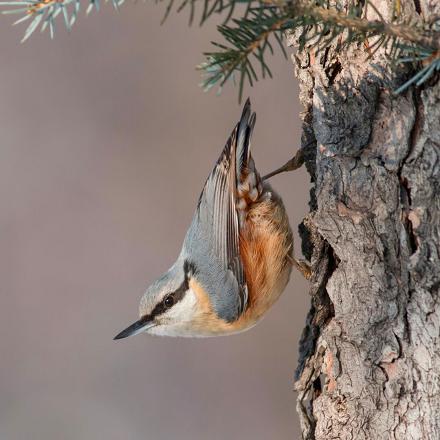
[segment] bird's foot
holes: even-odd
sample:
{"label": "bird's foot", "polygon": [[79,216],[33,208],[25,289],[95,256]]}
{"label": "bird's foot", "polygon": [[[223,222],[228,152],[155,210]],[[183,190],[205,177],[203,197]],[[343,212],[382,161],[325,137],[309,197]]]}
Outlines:
{"label": "bird's foot", "polygon": [[303,275],[305,279],[310,280],[310,279],[312,275],[312,270],[310,265],[307,261],[303,260],[299,260],[294,257],[289,257],[289,259],[293,267],[294,266]]}
{"label": "bird's foot", "polygon": [[283,172],[286,172],[295,170],[299,168],[303,165],[304,161],[304,154],[303,149],[299,149],[294,156],[294,157],[281,167],[266,175],[261,179],[265,180],[268,179],[274,176]]}

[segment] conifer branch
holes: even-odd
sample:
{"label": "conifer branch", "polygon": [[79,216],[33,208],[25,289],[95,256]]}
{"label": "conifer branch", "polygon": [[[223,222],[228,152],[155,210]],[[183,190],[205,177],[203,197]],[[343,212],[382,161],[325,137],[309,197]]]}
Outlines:
{"label": "conifer branch", "polygon": [[[41,33],[48,29],[51,38],[54,38],[55,20],[61,13],[66,28],[69,32],[76,21],[81,8],[81,0],[15,0],[10,1],[0,1],[0,6],[13,7],[1,13],[10,15],[15,14],[25,14],[13,23],[14,25],[28,21],[30,21],[28,26],[21,41],[24,42],[40,27]],[[90,0],[86,9],[86,16],[94,9],[99,12],[100,6],[100,0]],[[115,10],[126,0],[111,0]]]}
{"label": "conifer branch", "polygon": [[278,14],[277,8],[259,7],[249,9],[246,18],[232,20],[236,27],[222,25],[217,28],[225,39],[237,48],[230,48],[218,43],[212,43],[222,50],[218,52],[205,53],[208,61],[197,67],[207,73],[207,77],[202,85],[206,91],[219,83],[221,88],[229,78],[233,75],[234,71],[238,71],[240,76],[239,85],[239,99],[241,100],[245,79],[252,86],[254,82],[258,80],[258,76],[253,65],[251,55],[260,63],[263,79],[266,75],[273,76],[265,60],[266,51],[274,52],[268,37],[273,36],[286,57],[283,40],[283,32],[291,27],[291,17],[286,14]]}
{"label": "conifer branch", "polygon": [[[258,54],[257,59],[262,60],[268,40],[273,34],[279,42],[285,33],[277,31],[299,31],[299,50],[324,49],[337,40],[340,47],[367,41],[376,38],[371,48],[375,51],[381,47],[387,48],[391,63],[401,63],[403,53],[407,62],[423,61],[425,65],[414,77],[397,90],[401,92],[414,83],[420,85],[436,72],[440,70],[440,32],[435,27],[439,21],[425,27],[411,23],[386,22],[376,10],[379,19],[369,20],[360,16],[362,11],[353,6],[347,13],[335,7],[330,8],[324,7],[324,0],[319,0],[314,2],[297,0],[290,1],[266,0],[257,7],[250,8],[251,18],[246,20],[232,20],[235,26],[227,27],[226,31],[221,25],[218,29],[231,46],[214,43],[221,51],[206,53],[207,61],[199,66],[207,74],[203,84],[205,89],[211,89],[216,83],[221,87],[236,71],[240,74],[239,96],[242,96],[244,80],[248,79],[250,85],[259,78],[251,73],[255,72],[250,61],[251,56]],[[260,27],[264,23],[265,13],[268,9],[283,25],[276,29]],[[261,61],[264,74],[267,65]],[[365,4],[375,8],[370,1]]]}
{"label": "conifer branch", "polygon": [[[391,38],[398,39],[422,47],[436,49],[440,49],[440,34],[433,35],[429,35],[421,29],[404,23],[387,22],[383,20],[370,20],[362,18],[333,9],[325,8],[309,2],[304,2],[298,1],[293,7],[292,14],[300,15],[313,17],[316,21],[328,24],[332,24],[336,26],[354,31],[360,34],[372,36],[377,35],[385,35]],[[365,5],[373,5],[370,1]]]}
{"label": "conifer branch", "polygon": [[[213,15],[227,13],[224,23],[217,28],[227,43],[212,43],[218,50],[205,53],[206,61],[197,67],[204,72],[203,87],[207,90],[217,85],[221,88],[229,78],[239,75],[239,95],[241,99],[245,83],[252,85],[260,78],[253,63],[258,62],[261,72],[261,77],[273,76],[266,61],[267,52],[274,53],[272,42],[276,42],[282,52],[287,57],[283,40],[287,31],[299,33],[299,50],[310,49],[321,50],[328,47],[335,41],[341,46],[366,42],[370,39],[376,39],[370,48],[376,50],[382,47],[386,49],[391,63],[410,63],[419,65],[419,69],[411,79],[395,92],[401,92],[413,84],[420,85],[440,70],[440,17],[434,17],[430,23],[417,23],[398,21],[396,16],[392,21],[386,21],[375,8],[371,0],[366,0],[363,8],[354,3],[347,11],[338,6],[337,0],[330,6],[328,0],[185,0],[176,7],[177,12],[190,9],[190,24],[194,19],[196,8],[202,4],[201,25]],[[10,0],[0,1],[0,5],[14,8],[2,12],[6,14],[25,14],[13,24],[30,20],[22,41],[26,41],[40,26],[41,32],[48,28],[52,38],[54,33],[54,24],[57,16],[62,15],[66,27],[69,31],[76,20],[83,1],[89,2],[85,13],[89,13],[94,9],[99,10],[99,0]],[[164,0],[168,2],[164,17],[164,21],[175,6],[175,0]],[[232,18],[238,5],[247,7],[244,13],[240,18]],[[372,8],[378,18],[373,20],[365,18],[365,12],[368,7]],[[111,0],[115,8],[119,7],[125,0]]]}

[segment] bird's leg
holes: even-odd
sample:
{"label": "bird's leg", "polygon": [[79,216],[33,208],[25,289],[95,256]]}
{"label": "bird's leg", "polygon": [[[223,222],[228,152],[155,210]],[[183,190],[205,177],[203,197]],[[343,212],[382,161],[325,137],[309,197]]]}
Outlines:
{"label": "bird's leg", "polygon": [[292,265],[298,269],[304,277],[304,278],[308,280],[310,279],[312,274],[312,270],[310,265],[307,261],[303,260],[298,260],[294,257],[292,257],[288,256],[289,259]]}
{"label": "bird's leg", "polygon": [[[261,179],[265,180],[283,172],[293,171],[301,167],[304,163],[304,154],[303,149],[300,148],[293,157],[286,163],[281,167],[266,175]],[[308,280],[311,278],[312,272],[310,264],[304,260],[298,260],[294,257],[288,256],[292,266],[296,267],[304,277]]]}
{"label": "bird's leg", "polygon": [[294,157],[281,167],[270,173],[264,176],[263,179],[264,180],[268,179],[274,176],[283,172],[286,172],[295,170],[299,168],[303,165],[304,161],[304,156],[303,149],[299,149],[294,156]]}

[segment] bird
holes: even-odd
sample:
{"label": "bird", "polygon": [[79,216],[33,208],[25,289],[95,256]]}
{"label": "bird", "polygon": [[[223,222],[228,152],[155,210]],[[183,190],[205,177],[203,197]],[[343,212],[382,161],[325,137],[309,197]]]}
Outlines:
{"label": "bird", "polygon": [[262,178],[257,169],[251,153],[251,140],[256,120],[256,113],[251,111],[251,100],[247,99],[239,121],[233,130],[200,195],[192,221],[186,235],[179,255],[170,269],[148,287],[140,300],[139,319],[116,336],[115,340],[142,333],[165,336],[204,337],[235,334],[252,328],[278,299],[288,283],[293,265],[297,267],[307,279],[311,276],[308,263],[294,259],[293,252],[293,236],[286,211],[281,198],[273,189],[267,180],[274,175],[297,168],[303,163],[302,150],[284,166]]}

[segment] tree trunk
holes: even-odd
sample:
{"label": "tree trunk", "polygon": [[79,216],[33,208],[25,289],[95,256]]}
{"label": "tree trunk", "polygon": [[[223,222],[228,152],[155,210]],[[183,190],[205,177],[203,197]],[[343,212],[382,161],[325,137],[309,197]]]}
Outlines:
{"label": "tree trunk", "polygon": [[[311,192],[310,213],[300,228],[303,241],[303,253],[312,261],[313,273],[310,291],[312,304],[300,343],[300,359],[296,374],[297,404],[304,439],[372,439],[440,439],[440,87],[438,76],[421,87],[397,96],[391,92],[408,77],[408,72],[392,71],[381,49],[369,60],[367,44],[342,50],[335,47],[317,54],[304,53],[295,57],[304,108],[302,147],[306,156],[306,164],[314,186]],[[415,0],[402,3],[402,14],[407,17],[427,19],[440,12],[440,2],[436,0]],[[375,0],[374,4],[386,19],[390,18],[394,1]],[[289,44],[296,45],[295,35],[291,35]],[[374,18],[372,9],[368,18]]]}

